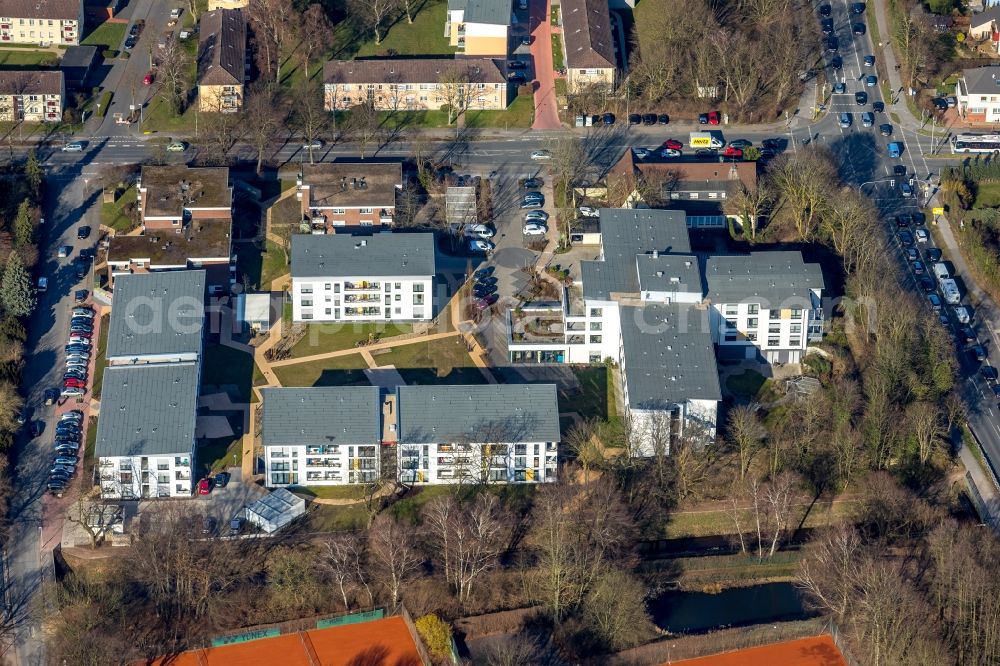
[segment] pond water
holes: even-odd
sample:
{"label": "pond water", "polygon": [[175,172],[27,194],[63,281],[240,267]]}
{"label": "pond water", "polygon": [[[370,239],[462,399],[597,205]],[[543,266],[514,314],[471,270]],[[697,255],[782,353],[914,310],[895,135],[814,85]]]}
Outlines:
{"label": "pond water", "polygon": [[649,610],[656,625],[672,633],[702,633],[721,628],[784,621],[804,619],[815,615],[806,609],[798,592],[792,584],[787,582],[777,582],[748,587],[728,588],[717,594],[698,592],[670,591],[664,593],[649,602]]}

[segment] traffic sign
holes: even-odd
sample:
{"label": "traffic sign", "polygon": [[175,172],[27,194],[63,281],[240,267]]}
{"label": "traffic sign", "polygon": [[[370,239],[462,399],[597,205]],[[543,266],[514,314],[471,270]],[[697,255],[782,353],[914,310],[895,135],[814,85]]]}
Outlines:
{"label": "traffic sign", "polygon": [[936,207],[932,209],[932,214],[936,216],[940,215],[944,215],[945,211],[943,207]]}

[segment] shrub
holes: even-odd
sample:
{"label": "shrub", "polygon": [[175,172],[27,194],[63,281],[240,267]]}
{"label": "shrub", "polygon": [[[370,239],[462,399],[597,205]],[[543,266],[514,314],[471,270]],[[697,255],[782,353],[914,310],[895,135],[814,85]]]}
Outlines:
{"label": "shrub", "polygon": [[415,626],[429,651],[436,657],[445,658],[451,656],[452,634],[452,627],[434,613],[419,617],[415,622]]}

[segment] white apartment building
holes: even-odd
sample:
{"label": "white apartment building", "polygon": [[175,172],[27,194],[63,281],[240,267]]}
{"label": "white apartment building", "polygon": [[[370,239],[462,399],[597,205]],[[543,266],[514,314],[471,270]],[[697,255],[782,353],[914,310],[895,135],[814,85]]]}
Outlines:
{"label": "white apartment building", "polygon": [[293,320],[297,322],[350,322],[425,321],[433,319],[433,283],[435,271],[435,242],[432,233],[380,233],[372,236],[326,235],[293,235],[291,261]]}
{"label": "white apartment building", "polygon": [[512,13],[511,0],[449,0],[445,33],[449,39],[449,44],[456,47],[464,54],[470,56],[493,56],[506,57],[509,50],[510,28]]}
{"label": "white apartment building", "polygon": [[195,456],[195,432],[200,371],[200,364],[192,362],[125,366],[112,366],[105,369],[95,449],[99,471],[102,497],[109,499],[171,498],[192,496],[192,473]]}
{"label": "white apartment building", "polygon": [[84,0],[5,0],[0,5],[0,46],[8,44],[36,44],[40,46],[59,45],[79,45],[83,24]]}
{"label": "white apartment building", "polygon": [[265,389],[261,440],[265,451],[265,478],[267,487],[364,484],[387,476],[409,484],[430,484],[467,482],[518,483],[556,481],[558,444],[560,439],[556,390],[554,385],[485,385],[481,386],[402,386],[387,392],[375,387],[324,387]]}
{"label": "white apartment building", "polygon": [[57,71],[25,70],[15,71],[0,71],[0,122],[58,122],[62,121],[65,99],[65,85],[63,72]]}
{"label": "white apartment building", "polygon": [[610,359],[619,365],[624,402],[636,433],[645,440],[643,450],[647,455],[673,437],[682,436],[690,429],[709,438],[715,436],[717,405],[721,395],[715,356],[773,362],[798,362],[809,342],[822,336],[823,316],[821,300],[824,283],[818,264],[805,264],[799,252],[764,252],[735,256],[698,256],[691,251],[686,217],[683,211],[652,209],[601,209],[600,214],[601,252],[597,260],[581,262],[581,284],[566,289],[561,302],[527,303],[508,314],[508,350],[512,363],[600,363]]}
{"label": "white apartment building", "polygon": [[963,70],[962,75],[957,82],[955,90],[959,114],[969,123],[993,124],[1000,123],[1000,66],[995,65]]}

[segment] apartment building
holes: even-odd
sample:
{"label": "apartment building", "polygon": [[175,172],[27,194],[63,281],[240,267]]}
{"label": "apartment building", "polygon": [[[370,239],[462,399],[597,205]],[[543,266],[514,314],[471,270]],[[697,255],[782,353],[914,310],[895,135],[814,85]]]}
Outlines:
{"label": "apartment building", "polygon": [[600,209],[601,249],[598,260],[581,262],[581,282],[565,290],[561,303],[528,303],[508,314],[508,349],[512,363],[600,363],[610,359],[619,363],[625,407],[645,440],[643,449],[647,454],[671,439],[693,431],[704,437],[714,436],[716,407],[721,395],[715,358],[754,359],[771,363],[798,362],[810,341],[821,338],[823,322],[821,300],[825,282],[818,265],[804,263],[800,252],[765,252],[734,256],[700,256],[691,250],[687,220],[684,211],[652,209]]}
{"label": "apartment building", "polygon": [[470,482],[523,483],[551,482],[557,479],[557,456],[560,437],[556,388],[552,383],[527,385],[439,386],[400,386],[391,391],[373,387],[326,387],[263,389],[262,441],[265,453],[265,477],[268,488],[289,485],[338,485],[367,483],[387,476],[408,484],[432,484]]}
{"label": "apartment building", "polygon": [[402,167],[400,163],[324,163],[320,164],[302,164],[296,179],[297,186],[296,197],[301,203],[302,219],[307,220],[314,234],[343,232],[344,228],[389,227],[393,225],[397,195],[402,186]]}
{"label": "apartment building", "polygon": [[249,0],[208,0],[207,11],[213,11],[221,9],[227,9],[232,10],[245,8],[249,6]]}
{"label": "apartment building", "polygon": [[171,165],[167,166],[143,166],[137,184],[139,209],[143,231],[171,231],[179,234],[183,227],[192,220],[209,219],[232,219],[233,192],[229,182],[229,173],[227,167],[192,167]]}
{"label": "apartment building", "polygon": [[582,92],[593,86],[613,88],[617,85],[618,71],[617,49],[612,35],[609,8],[607,0],[566,0],[560,4],[565,67],[568,93]]}
{"label": "apartment building", "polygon": [[510,104],[510,88],[507,83],[502,62],[488,58],[387,58],[370,60],[330,61],[324,64],[324,103],[327,111],[343,111],[362,104],[371,103],[375,109],[388,111],[437,110],[443,106],[460,107],[471,110],[503,110]]}
{"label": "apartment building", "polygon": [[58,122],[62,121],[65,99],[65,86],[63,73],[59,71],[18,70],[0,71],[0,122]]}
{"label": "apartment building", "polygon": [[458,48],[459,52],[469,56],[489,56],[506,57],[510,47],[510,28],[512,13],[512,0],[449,0],[448,4],[445,33],[449,38],[449,44]]}
{"label": "apartment building", "polygon": [[0,46],[7,44],[36,44],[43,47],[51,45],[79,45],[84,21],[84,0],[5,0],[0,6]]}
{"label": "apartment building", "polygon": [[297,322],[426,321],[433,318],[433,284],[435,272],[435,248],[434,235],[430,233],[381,233],[366,237],[337,234],[327,235],[292,235],[291,264],[293,320]]}
{"label": "apartment building", "polygon": [[174,498],[191,496],[195,453],[195,432],[200,374],[200,362],[182,362],[141,365],[111,366],[104,371],[101,404],[95,448],[99,471],[102,496],[107,499]]}
{"label": "apartment building", "polygon": [[189,362],[200,361],[203,340],[205,285],[205,270],[186,270],[176,272],[123,275],[118,278],[114,294],[107,339],[106,358],[110,366]]}
{"label": "apartment building", "polygon": [[956,85],[956,95],[959,114],[969,123],[991,124],[1000,123],[1000,66],[996,65],[964,70]]}
{"label": "apartment building", "polygon": [[197,63],[198,107],[201,112],[237,113],[242,107],[244,96],[244,88],[247,78],[247,33],[245,13],[238,9],[217,9],[203,14],[200,21]]}

